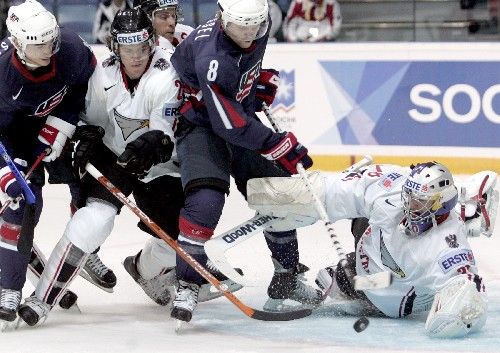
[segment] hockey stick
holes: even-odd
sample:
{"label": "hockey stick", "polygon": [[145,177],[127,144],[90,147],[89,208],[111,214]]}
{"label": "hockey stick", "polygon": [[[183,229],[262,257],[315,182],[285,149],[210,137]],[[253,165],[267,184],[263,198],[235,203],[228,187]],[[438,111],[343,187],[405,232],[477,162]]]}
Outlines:
{"label": "hockey stick", "polygon": [[[38,166],[43,159],[48,153],[47,151],[43,151],[37,158],[34,162],[31,167],[26,174],[25,179],[28,180],[34,171]],[[20,200],[20,196],[16,199],[10,199],[6,200],[0,209],[0,216],[4,212],[7,207],[13,202],[17,202]]]}
{"label": "hockey stick", "polygon": [[[341,266],[347,273],[347,261],[345,251],[340,243],[324,206],[314,190],[308,178],[305,170],[300,161],[297,165],[297,170],[300,176],[303,180],[307,188],[314,200],[315,207],[326,228],[338,257],[339,257]],[[357,290],[367,289],[367,287],[375,286],[377,288],[384,288],[389,286],[392,282],[392,274],[389,272],[382,272],[382,273],[368,279],[364,276],[354,276],[354,288]],[[263,111],[273,128],[277,132],[282,132],[282,129],[278,126],[267,105],[263,102]],[[333,286],[333,281],[324,293],[324,299],[329,293]],[[359,165],[355,167],[359,169]]]}
{"label": "hockey stick", "polygon": [[3,144],[0,141],[0,152],[1,156],[8,166],[13,174],[15,178],[20,185],[22,189],[27,203],[30,204],[34,204],[36,200],[35,196],[24,178],[20,172],[17,168],[15,164],[11,159],[6,150]]}
{"label": "hockey stick", "polygon": [[146,224],[155,234],[163,240],[197,272],[217,289],[242,312],[249,317],[254,319],[266,321],[287,321],[302,318],[308,316],[312,313],[312,309],[304,309],[282,312],[272,312],[254,309],[241,302],[235,295],[227,290],[227,286],[224,285],[203,266],[198,262],[188,253],[171,237],[164,231],[143,212],[91,164],[87,163],[86,169],[90,174]]}
{"label": "hockey stick", "polygon": [[236,246],[256,235],[261,233],[273,223],[273,217],[256,214],[254,217],[207,241],[204,246],[205,251],[207,255],[217,268],[226,276],[232,280],[245,286],[249,285],[247,279],[236,271],[234,269],[227,260],[225,253],[227,251],[231,248]]}

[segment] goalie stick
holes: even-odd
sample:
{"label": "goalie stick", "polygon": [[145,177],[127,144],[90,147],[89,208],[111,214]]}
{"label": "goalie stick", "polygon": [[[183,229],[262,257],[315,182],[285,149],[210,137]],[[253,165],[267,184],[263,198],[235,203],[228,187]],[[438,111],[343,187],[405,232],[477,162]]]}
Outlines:
{"label": "goalie stick", "polygon": [[163,240],[180,256],[197,272],[205,279],[215,287],[242,312],[249,317],[254,319],[266,321],[287,321],[302,318],[308,316],[312,313],[312,309],[301,309],[282,312],[271,312],[262,310],[258,310],[250,307],[245,304],[232,293],[228,291],[227,286],[224,285],[203,266],[198,262],[188,253],[171,237],[164,231],[142,211],[127,197],[93,166],[92,164],[88,163],[85,168],[89,173],[148,226],[155,234]]}
{"label": "goalie stick", "polygon": [[[297,170],[314,200],[314,204],[317,211],[326,228],[332,242],[334,248],[340,260],[341,267],[347,272],[347,261],[345,252],[340,242],[339,242],[332,223],[330,220],[325,208],[318,196],[314,191],[303,166],[300,162],[297,165]],[[372,277],[366,282],[366,276],[355,276],[353,279],[353,285],[356,290],[369,289],[365,286],[376,286],[376,288],[384,288],[389,286],[392,282],[392,275],[389,271],[378,273],[376,277]],[[267,105],[268,104],[263,103],[263,111],[273,128],[277,132],[282,132],[282,129],[278,126]],[[333,287],[333,280],[332,284],[325,290],[324,297],[325,299]],[[371,156],[368,160],[367,162],[371,163]],[[358,170],[361,166],[357,165],[356,167]]]}

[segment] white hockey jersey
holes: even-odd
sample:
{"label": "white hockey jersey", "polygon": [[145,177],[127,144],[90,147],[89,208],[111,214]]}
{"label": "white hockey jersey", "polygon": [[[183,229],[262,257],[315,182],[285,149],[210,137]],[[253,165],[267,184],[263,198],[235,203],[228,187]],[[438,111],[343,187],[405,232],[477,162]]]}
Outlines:
{"label": "white hockey jersey", "polygon": [[167,50],[172,50],[190,34],[194,29],[193,27],[180,23],[176,23],[175,31],[173,37],[173,43],[172,43],[167,39],[165,37],[159,36],[157,46]]}
{"label": "white hockey jersey", "polygon": [[[119,61],[113,55],[104,60],[99,62],[89,82],[86,100],[86,114],[81,118],[85,123],[100,126],[105,129],[104,144],[118,156],[125,150],[126,145],[148,130],[160,130],[168,134],[174,142],[173,127],[178,116],[181,101],[178,76],[170,63],[171,52],[157,47],[150,64],[131,94],[126,87]],[[162,175],[180,176],[175,148],[171,159],[167,162],[153,166],[147,176],[142,180],[146,182]]]}
{"label": "white hockey jersey", "polygon": [[403,317],[413,313],[428,311],[431,307],[434,295],[448,279],[459,274],[467,274],[470,280],[474,282],[478,290],[485,296],[485,289],[481,279],[477,274],[476,260],[467,239],[465,226],[456,213],[452,211],[445,221],[420,236],[412,237],[406,235],[400,225],[403,218],[403,205],[401,199],[402,185],[409,173],[410,169],[389,165],[372,165],[362,173],[344,173],[339,175],[325,176],[326,188],[326,202],[327,212],[332,221],[348,218],[365,217],[369,219],[369,226],[357,245],[356,252],[356,270],[359,275],[373,274],[384,271],[391,271],[395,280],[389,288],[363,291],[372,303],[388,317]]}

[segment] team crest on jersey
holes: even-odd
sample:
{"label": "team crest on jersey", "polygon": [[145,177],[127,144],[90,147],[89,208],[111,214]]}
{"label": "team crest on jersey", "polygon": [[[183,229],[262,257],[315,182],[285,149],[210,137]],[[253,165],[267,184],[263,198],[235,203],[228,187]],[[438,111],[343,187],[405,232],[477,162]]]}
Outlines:
{"label": "team crest on jersey", "polygon": [[395,273],[402,278],[406,278],[406,275],[402,269],[400,268],[391,255],[386,246],[383,239],[382,234],[380,234],[380,249],[382,264],[390,269]]}
{"label": "team crest on jersey", "polygon": [[245,97],[246,98],[249,94],[255,81],[257,80],[260,74],[261,62],[260,59],[257,63],[242,75],[240,80],[238,93],[236,95],[236,100],[241,103]]}
{"label": "team crest on jersey", "polygon": [[18,16],[16,14],[12,13],[10,17],[10,21],[14,22],[18,22],[19,20]]}
{"label": "team crest on jersey", "polygon": [[114,117],[116,121],[122,132],[124,140],[127,140],[130,135],[139,130],[149,126],[149,119],[134,119],[128,118],[120,114],[114,109],[113,114],[114,112]]}
{"label": "team crest on jersey", "polygon": [[160,58],[154,63],[153,67],[159,69],[159,70],[164,71],[169,68],[170,65],[166,59],[162,58]]}
{"label": "team crest on jersey", "polygon": [[63,99],[66,93],[67,93],[68,87],[65,85],[63,88],[38,106],[33,114],[35,116],[39,117],[43,117],[49,114]]}
{"label": "team crest on jersey", "polygon": [[451,234],[446,237],[445,238],[445,239],[447,243],[450,248],[457,248],[459,245],[457,241],[457,236],[455,234]]}

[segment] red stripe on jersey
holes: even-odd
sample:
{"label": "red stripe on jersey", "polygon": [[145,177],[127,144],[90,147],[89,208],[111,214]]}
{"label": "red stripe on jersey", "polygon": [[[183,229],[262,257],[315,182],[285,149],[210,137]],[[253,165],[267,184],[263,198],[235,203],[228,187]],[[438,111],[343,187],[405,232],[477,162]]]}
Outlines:
{"label": "red stripe on jersey", "polygon": [[3,223],[1,227],[0,228],[0,235],[2,239],[12,242],[17,243],[19,235],[20,235],[21,227],[20,225],[16,225],[8,223]]}
{"label": "red stripe on jersey", "polygon": [[246,126],[246,119],[242,116],[240,114],[234,107],[232,102],[225,97],[221,92],[219,86],[215,85],[211,85],[212,90],[214,91],[221,104],[225,110],[228,118],[229,118],[231,123],[233,127],[240,128]]}
{"label": "red stripe on jersey", "polygon": [[179,230],[185,237],[190,238],[194,240],[203,241],[210,239],[214,232],[214,230],[207,227],[204,227],[193,223],[181,216],[179,218]]}

